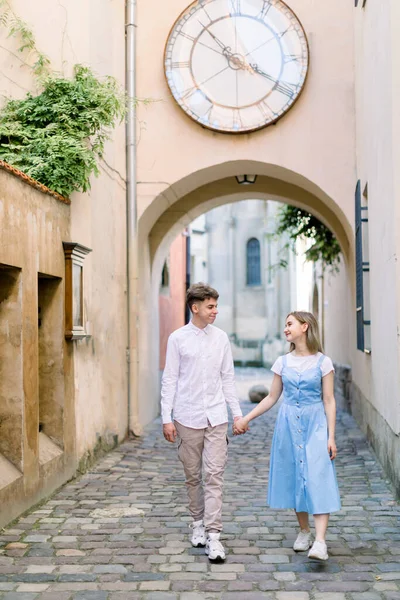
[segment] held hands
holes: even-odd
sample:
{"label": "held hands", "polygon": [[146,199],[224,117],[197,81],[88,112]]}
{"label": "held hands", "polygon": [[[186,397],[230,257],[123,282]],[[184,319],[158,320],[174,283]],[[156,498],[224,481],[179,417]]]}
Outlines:
{"label": "held hands", "polygon": [[240,435],[245,433],[249,430],[249,426],[248,423],[245,418],[241,417],[235,417],[232,429],[234,435]]}
{"label": "held hands", "polygon": [[173,443],[176,441],[177,433],[176,429],[173,423],[172,422],[163,425],[163,434],[165,439],[170,442]]}
{"label": "held hands", "polygon": [[328,441],[328,452],[331,459],[332,460],[334,460],[336,458],[337,454],[337,449],[336,444],[334,439],[329,438]]}

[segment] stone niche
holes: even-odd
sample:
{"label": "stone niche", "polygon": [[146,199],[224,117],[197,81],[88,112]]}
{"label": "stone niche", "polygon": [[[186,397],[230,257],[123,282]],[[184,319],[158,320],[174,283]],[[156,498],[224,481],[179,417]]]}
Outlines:
{"label": "stone niche", "polygon": [[21,270],[0,263],[0,414],[0,465],[0,487],[9,484],[20,476],[23,469],[23,386],[22,363],[22,313],[21,309],[22,297]]}
{"label": "stone niche", "polygon": [[[63,289],[61,279],[43,274],[38,274],[38,358],[39,380],[39,432],[44,434],[60,447],[63,448],[64,381],[63,348],[63,330],[61,326],[63,322]],[[43,440],[43,436],[39,436],[39,450],[41,456],[50,445]]]}

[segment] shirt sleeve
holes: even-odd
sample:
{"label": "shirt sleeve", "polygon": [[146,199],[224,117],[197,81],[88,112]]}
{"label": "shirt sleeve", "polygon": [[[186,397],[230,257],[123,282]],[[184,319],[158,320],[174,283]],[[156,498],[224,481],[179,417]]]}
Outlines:
{"label": "shirt sleeve", "polygon": [[322,362],[321,367],[322,377],[323,377],[331,372],[335,372],[335,371],[332,360],[328,357],[326,356]]}
{"label": "shirt sleeve", "polygon": [[162,378],[161,399],[161,414],[163,424],[167,424],[172,422],[172,412],[175,398],[180,366],[180,359],[179,346],[176,337],[172,335],[168,340],[166,356],[166,363]]}
{"label": "shirt sleeve", "polygon": [[221,367],[221,376],[223,393],[226,401],[232,413],[233,417],[242,417],[242,413],[236,391],[234,373],[234,367],[231,346],[228,338],[226,335],[224,354]]}
{"label": "shirt sleeve", "polygon": [[281,376],[283,364],[283,359],[281,355],[280,357],[278,357],[272,366],[271,369],[272,372],[280,376]]}

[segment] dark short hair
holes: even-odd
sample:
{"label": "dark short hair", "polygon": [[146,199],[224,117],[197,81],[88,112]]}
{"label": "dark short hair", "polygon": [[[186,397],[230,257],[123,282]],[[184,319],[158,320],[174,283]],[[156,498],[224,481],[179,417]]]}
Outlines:
{"label": "dark short hair", "polygon": [[218,292],[213,288],[207,284],[200,282],[191,285],[187,291],[186,297],[186,301],[189,308],[192,312],[192,305],[196,302],[202,302],[207,299],[212,298],[218,300],[219,296]]}

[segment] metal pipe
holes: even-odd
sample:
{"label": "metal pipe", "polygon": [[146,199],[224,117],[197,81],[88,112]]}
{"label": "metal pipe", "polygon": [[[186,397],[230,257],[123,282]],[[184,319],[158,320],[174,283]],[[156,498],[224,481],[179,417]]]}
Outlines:
{"label": "metal pipe", "polygon": [[136,113],[135,109],[136,83],[136,0],[126,0],[126,22],[125,26],[126,38],[126,91],[128,103],[126,121],[126,160],[127,182],[126,187],[127,223],[127,317],[128,324],[127,355],[128,383],[128,432],[138,436],[142,433],[139,417],[138,386],[138,247],[136,180]]}

